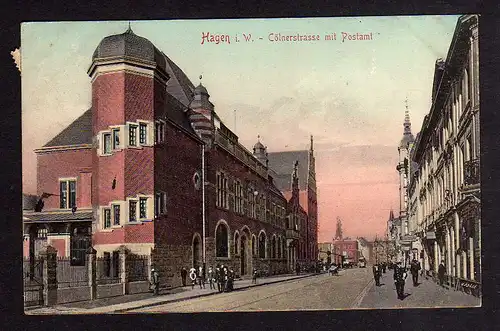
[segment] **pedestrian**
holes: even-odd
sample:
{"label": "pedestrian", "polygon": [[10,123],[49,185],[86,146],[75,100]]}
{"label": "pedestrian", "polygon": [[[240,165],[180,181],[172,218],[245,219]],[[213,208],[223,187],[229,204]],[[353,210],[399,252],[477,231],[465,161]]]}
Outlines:
{"label": "pedestrian", "polygon": [[200,288],[200,289],[205,288],[205,284],[204,269],[202,266],[199,266],[197,276],[198,281]]}
{"label": "pedestrian", "polygon": [[215,275],[217,286],[218,292],[220,293],[222,288],[221,275],[221,270],[220,266],[217,266],[215,273]]}
{"label": "pedestrian", "polygon": [[296,274],[299,275],[300,271],[300,266],[298,262],[296,264]]}
{"label": "pedestrian", "polygon": [[446,269],[444,262],[444,260],[442,260],[441,263],[438,268],[438,274],[440,286],[444,287],[444,281],[445,277]]}
{"label": "pedestrian", "polygon": [[257,284],[257,269],[255,268],[253,269],[252,278],[252,284]]}
{"label": "pedestrian", "polygon": [[386,273],[386,264],[384,261],[382,264],[382,272],[385,273]]}
{"label": "pedestrian", "polygon": [[210,289],[215,289],[215,285],[214,282],[215,278],[214,275],[214,271],[211,265],[208,270],[208,279],[210,287]]}
{"label": "pedestrian", "polygon": [[185,287],[186,285],[187,271],[185,267],[184,266],[181,270],[181,274],[182,286]]}
{"label": "pedestrian", "polygon": [[403,300],[404,298],[404,289],[405,281],[407,277],[406,269],[402,266],[400,261],[399,260],[394,268],[394,280],[395,282],[398,299]]}
{"label": "pedestrian", "polygon": [[380,286],[380,277],[381,275],[380,270],[380,266],[378,264],[374,264],[372,270],[373,268],[373,274],[376,286]]}
{"label": "pedestrian", "polygon": [[227,266],[225,266],[223,270],[223,290],[224,292],[228,292],[229,273],[229,271]]}
{"label": "pedestrian", "polygon": [[151,286],[153,290],[154,295],[159,295],[159,275],[158,271],[154,268],[152,268],[151,271]]}
{"label": "pedestrian", "polygon": [[234,280],[235,276],[234,271],[232,268],[229,268],[228,277],[228,290],[229,292],[233,290],[234,288]]}
{"label": "pedestrian", "polygon": [[413,259],[411,263],[410,270],[412,275],[413,283],[413,287],[418,286],[418,281],[419,271],[421,268],[420,263],[415,259]]}
{"label": "pedestrian", "polygon": [[196,273],[196,269],[193,267],[192,267],[189,272],[189,277],[191,281],[192,288],[193,290],[196,283],[197,276]]}

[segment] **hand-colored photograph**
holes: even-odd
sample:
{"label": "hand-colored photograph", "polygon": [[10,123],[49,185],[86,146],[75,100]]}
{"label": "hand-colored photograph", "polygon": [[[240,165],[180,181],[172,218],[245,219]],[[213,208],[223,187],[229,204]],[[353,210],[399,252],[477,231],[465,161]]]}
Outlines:
{"label": "hand-colored photograph", "polygon": [[27,22],[21,25],[21,45],[12,53],[22,81],[23,258],[24,308],[28,315],[290,311],[481,307],[481,219],[478,15],[412,16],[140,21]]}

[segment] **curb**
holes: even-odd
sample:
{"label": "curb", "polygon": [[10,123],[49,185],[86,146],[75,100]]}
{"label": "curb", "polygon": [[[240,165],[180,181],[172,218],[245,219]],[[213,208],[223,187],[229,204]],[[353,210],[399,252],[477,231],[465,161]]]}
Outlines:
{"label": "curb", "polygon": [[[128,311],[132,310],[151,307],[160,305],[173,303],[209,296],[219,294],[219,292],[216,291],[207,293],[200,294],[193,296],[175,299],[167,300],[161,302],[157,302],[151,303],[129,308],[123,309],[119,309],[104,313],[102,314],[123,313],[130,312]],[[262,286],[272,284],[283,282],[296,280],[314,276],[322,275],[321,273],[319,274],[310,274],[296,277],[291,279],[279,280],[257,284],[244,286],[233,289],[232,293],[234,292],[250,288]],[[134,311],[130,313],[135,313]]]}

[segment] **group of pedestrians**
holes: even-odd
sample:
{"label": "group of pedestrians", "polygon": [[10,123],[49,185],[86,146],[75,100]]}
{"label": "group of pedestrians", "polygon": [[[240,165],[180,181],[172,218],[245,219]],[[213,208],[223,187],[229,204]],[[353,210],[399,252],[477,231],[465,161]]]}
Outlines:
{"label": "group of pedestrians", "polygon": [[[209,289],[218,291],[219,292],[231,292],[234,288],[235,273],[232,268],[221,264],[213,268],[211,265],[206,273],[204,266],[200,266],[197,268],[191,268],[188,273],[186,268],[181,268],[181,278],[183,287],[187,285],[187,276],[191,282],[191,287],[193,290],[196,285],[199,285],[200,289],[205,289],[205,285],[208,281]],[[257,273],[255,269],[252,282],[256,284]]]}
{"label": "group of pedestrians", "polygon": [[[393,278],[396,287],[396,291],[398,299],[403,300],[404,298],[404,290],[406,279],[408,275],[407,271],[407,267],[403,266],[400,261],[393,266],[394,272]],[[413,259],[410,264],[410,273],[412,274],[413,286],[415,287],[419,285],[418,281],[419,271],[421,268],[420,263],[415,259]],[[385,273],[386,266],[385,262],[380,264],[375,264],[373,267],[373,274],[376,286],[381,286],[380,281],[383,272]]]}

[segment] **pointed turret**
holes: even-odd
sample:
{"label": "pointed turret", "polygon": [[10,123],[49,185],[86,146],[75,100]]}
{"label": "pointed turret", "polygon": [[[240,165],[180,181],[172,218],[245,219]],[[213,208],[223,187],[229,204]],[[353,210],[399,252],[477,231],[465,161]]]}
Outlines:
{"label": "pointed turret", "polygon": [[404,148],[409,149],[409,144],[413,143],[415,139],[411,131],[411,124],[409,112],[408,107],[408,102],[407,100],[405,101],[406,105],[405,114],[403,126],[404,128],[403,133],[403,137],[400,142],[400,148]]}
{"label": "pointed turret", "polygon": [[267,166],[268,164],[268,158],[267,147],[264,146],[260,141],[260,136],[259,134],[257,143],[254,145],[253,149],[253,153],[254,157],[258,160],[263,164]]}
{"label": "pointed turret", "polygon": [[206,88],[201,83],[193,90],[193,100],[191,101],[189,106],[191,111],[189,117],[191,124],[193,128],[200,138],[206,142],[210,147],[214,132],[214,118],[215,114],[214,110],[214,106],[209,99],[210,96]]}

